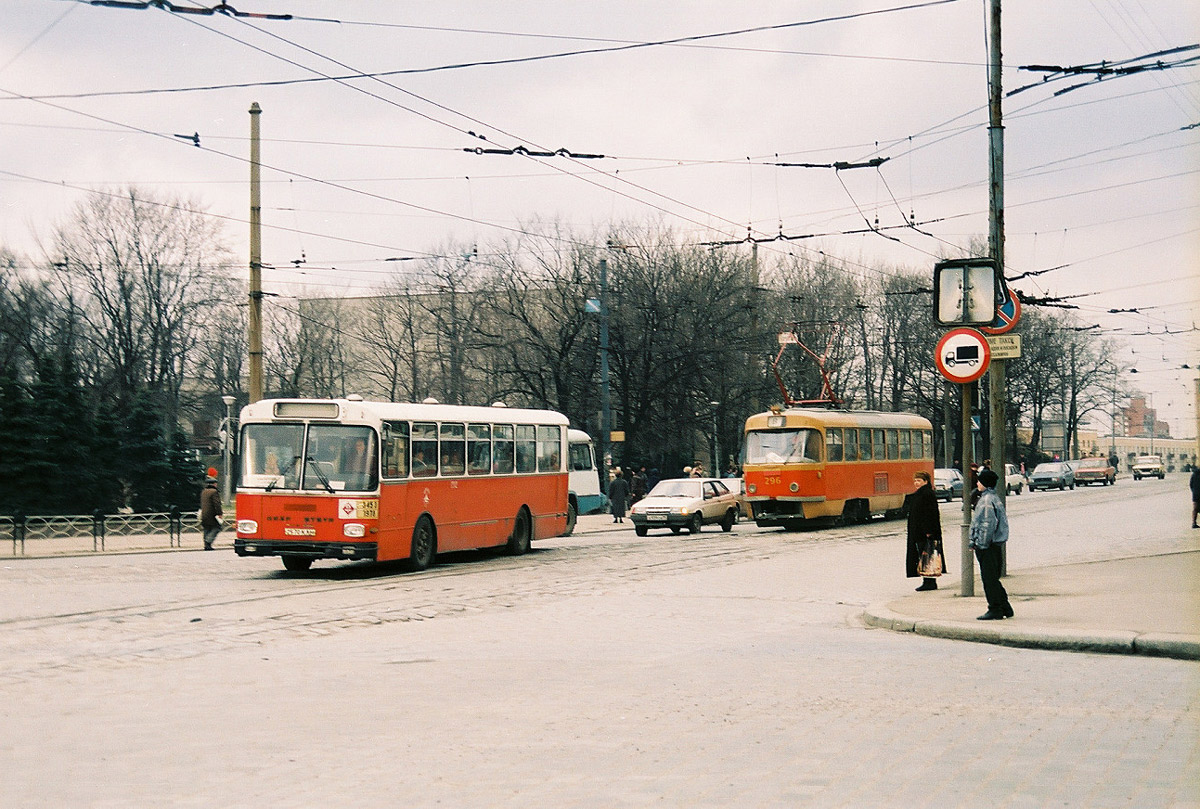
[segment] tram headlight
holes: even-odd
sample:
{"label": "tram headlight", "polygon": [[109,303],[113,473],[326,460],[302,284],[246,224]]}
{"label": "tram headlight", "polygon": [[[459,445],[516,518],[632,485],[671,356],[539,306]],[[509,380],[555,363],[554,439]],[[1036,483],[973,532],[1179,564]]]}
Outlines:
{"label": "tram headlight", "polygon": [[247,534],[252,535],[258,533],[258,525],[257,521],[248,519],[237,520],[236,530],[238,534]]}
{"label": "tram headlight", "polygon": [[757,489],[756,484],[748,484],[747,489],[748,493],[752,494],[756,493]]}
{"label": "tram headlight", "polygon": [[789,486],[789,490],[794,493],[798,492],[799,488],[798,482],[792,481]]}
{"label": "tram headlight", "polygon": [[363,524],[355,523],[346,523],[343,527],[343,532],[344,536],[352,538],[361,538],[365,536],[366,530],[365,526]]}

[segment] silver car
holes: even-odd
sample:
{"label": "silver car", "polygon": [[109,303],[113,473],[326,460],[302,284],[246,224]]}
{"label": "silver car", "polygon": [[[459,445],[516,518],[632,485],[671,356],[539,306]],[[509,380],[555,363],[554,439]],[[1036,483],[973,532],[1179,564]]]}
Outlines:
{"label": "silver car", "polygon": [[629,515],[638,536],[646,536],[649,528],[668,528],[677,535],[685,528],[692,534],[698,533],[705,524],[720,524],[722,531],[730,531],[737,521],[739,509],[738,496],[719,478],[680,478],[660,481],[646,496],[632,507]]}
{"label": "silver car", "polygon": [[1037,465],[1029,479],[1029,488],[1031,492],[1041,489],[1048,489],[1055,488],[1061,490],[1068,488],[1073,490],[1075,486],[1074,472],[1071,466],[1064,462],[1048,462]]}

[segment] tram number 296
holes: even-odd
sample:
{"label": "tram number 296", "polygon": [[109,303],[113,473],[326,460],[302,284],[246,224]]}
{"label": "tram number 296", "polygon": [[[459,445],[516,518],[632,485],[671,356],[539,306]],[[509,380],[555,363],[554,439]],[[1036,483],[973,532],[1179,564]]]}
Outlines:
{"label": "tram number 296", "polygon": [[765,485],[776,485],[781,484],[782,480],[781,476],[777,475],[766,475],[763,481]]}

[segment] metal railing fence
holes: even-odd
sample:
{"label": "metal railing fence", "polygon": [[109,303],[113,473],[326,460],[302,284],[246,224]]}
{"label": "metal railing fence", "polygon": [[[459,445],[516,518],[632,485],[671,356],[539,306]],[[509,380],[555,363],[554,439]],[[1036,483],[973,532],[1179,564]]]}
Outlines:
{"label": "metal railing fence", "polygon": [[105,537],[110,534],[116,536],[147,535],[167,535],[171,547],[182,547],[182,532],[202,531],[196,511],[184,512],[176,508],[168,512],[148,513],[124,513],[108,514],[98,511],[90,515],[0,515],[0,537],[11,537],[13,555],[25,554],[25,541],[43,541],[59,539],[74,539],[92,537],[94,551],[105,551]]}

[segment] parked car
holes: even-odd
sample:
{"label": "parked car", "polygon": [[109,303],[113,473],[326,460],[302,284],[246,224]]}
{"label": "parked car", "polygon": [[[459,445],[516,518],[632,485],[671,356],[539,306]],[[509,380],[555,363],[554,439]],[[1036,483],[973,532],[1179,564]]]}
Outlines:
{"label": "parked car", "polygon": [[646,496],[632,507],[629,515],[638,536],[646,536],[649,528],[669,528],[678,535],[685,527],[692,533],[698,533],[705,524],[720,524],[723,531],[730,531],[737,521],[739,508],[738,498],[720,478],[680,478],[660,481]]}
{"label": "parked car", "polygon": [[1006,493],[1015,493],[1017,496],[1021,494],[1026,484],[1025,478],[1016,465],[1012,464],[1005,464],[1005,477]]}
{"label": "parked car", "polygon": [[1115,483],[1116,469],[1110,465],[1107,458],[1094,457],[1082,459],[1075,471],[1076,482],[1081,485],[1089,485],[1096,483],[1107,486]]}
{"label": "parked car", "polygon": [[1161,480],[1165,478],[1165,468],[1160,456],[1154,455],[1145,455],[1137,458],[1132,468],[1132,473],[1135,480],[1139,480],[1143,477],[1157,477]]}
{"label": "parked car", "polygon": [[936,499],[945,499],[948,502],[955,499],[961,499],[965,480],[963,475],[959,470],[951,468],[935,468],[933,478],[933,487]]}
{"label": "parked car", "polygon": [[1048,489],[1055,488],[1062,490],[1069,488],[1073,490],[1075,486],[1074,471],[1068,463],[1062,462],[1048,462],[1037,465],[1029,479],[1029,488],[1031,492],[1041,489]]}

